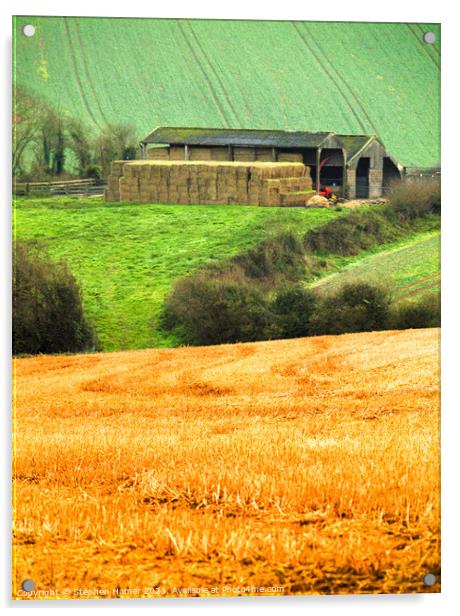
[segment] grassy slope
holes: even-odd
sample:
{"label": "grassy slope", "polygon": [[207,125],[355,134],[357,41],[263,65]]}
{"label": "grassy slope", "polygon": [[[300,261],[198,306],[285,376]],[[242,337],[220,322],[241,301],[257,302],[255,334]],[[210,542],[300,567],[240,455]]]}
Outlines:
{"label": "grassy slope", "polygon": [[[31,87],[61,109],[84,119],[92,129],[100,129],[110,122],[134,122],[139,138],[157,125],[265,128],[299,130],[328,130],[347,133],[377,133],[400,163],[411,166],[437,165],[439,158],[439,124],[440,28],[436,25],[349,23],[258,22],[244,21],[166,20],[20,17],[15,22],[15,78],[17,83]],[[423,45],[421,39],[424,28],[437,32],[437,43],[432,46]],[[30,21],[36,25],[37,33],[31,40],[21,35],[21,27]]]}
{"label": "grassy slope", "polygon": [[87,315],[95,322],[104,350],[130,349],[157,346],[170,346],[177,341],[155,330],[154,323],[166,294],[174,279],[213,259],[223,259],[257,243],[269,230],[290,227],[300,232],[327,221],[338,214],[327,210],[314,210],[246,207],[236,206],[185,206],[118,204],[107,205],[99,199],[54,198],[50,199],[32,199],[18,198],[15,205],[15,234],[20,239],[42,241],[53,258],[64,258],[81,283]]}
{"label": "grassy slope", "polygon": [[311,286],[325,290],[331,290],[346,282],[367,279],[365,280],[386,281],[395,291],[395,300],[401,300],[417,296],[421,294],[439,292],[440,288],[440,236],[439,231],[428,231],[406,239],[403,244],[399,243],[391,248],[377,254],[370,255],[353,261],[341,271],[326,277]]}

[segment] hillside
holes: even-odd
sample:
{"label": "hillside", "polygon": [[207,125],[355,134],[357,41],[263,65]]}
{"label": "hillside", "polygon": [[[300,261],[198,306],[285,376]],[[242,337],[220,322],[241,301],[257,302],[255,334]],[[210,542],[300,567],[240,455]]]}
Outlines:
{"label": "hillside", "polygon": [[[139,139],[158,125],[329,131],[354,134],[377,134],[392,154],[405,166],[435,166],[439,164],[440,76],[440,25],[399,24],[223,21],[37,17],[17,17],[14,21],[14,78],[17,84],[29,87],[62,110],[85,120],[90,130],[96,131],[113,122],[134,123]],[[425,30],[433,30],[438,37],[435,45],[423,45],[422,37]],[[38,30],[31,40],[21,34],[22,25],[32,22]]]}
{"label": "hillside", "polygon": [[164,298],[176,278],[192,271],[205,263],[220,260],[253,246],[269,232],[289,228],[301,233],[340,214],[329,210],[317,210],[245,207],[237,206],[202,206],[107,204],[99,199],[57,198],[16,198],[14,210],[14,231],[17,239],[40,241],[54,259],[64,258],[81,284],[85,309],[88,316],[94,323],[105,351],[175,345],[178,341],[159,331],[156,323]]}
{"label": "hillside", "polygon": [[418,330],[334,336],[249,344],[19,359],[15,361],[15,496],[14,593],[26,575],[37,582],[37,590],[54,589],[61,598],[67,588],[106,589],[111,597],[114,588],[139,588],[139,596],[178,596],[173,587],[217,587],[220,594],[245,594],[241,586],[270,586],[273,594],[330,593],[393,593],[440,592],[439,582],[429,589],[422,582],[425,573],[439,574],[439,330]]}
{"label": "hillside", "polygon": [[370,255],[352,263],[341,271],[326,277],[313,284],[312,287],[327,291],[335,289],[345,283],[361,280],[384,282],[394,291],[393,295],[396,301],[418,297],[427,293],[440,293],[440,232],[433,232],[423,233],[408,239],[406,244],[402,246],[398,245],[375,255]]}

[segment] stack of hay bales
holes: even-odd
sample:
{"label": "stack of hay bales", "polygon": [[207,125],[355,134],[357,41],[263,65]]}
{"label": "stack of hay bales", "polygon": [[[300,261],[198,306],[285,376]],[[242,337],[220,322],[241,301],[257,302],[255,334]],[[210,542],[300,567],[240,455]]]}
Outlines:
{"label": "stack of hay bales", "polygon": [[311,188],[312,184],[309,168],[300,163],[236,162],[218,161],[189,161],[145,160],[143,161],[115,161],[112,165],[112,172],[109,177],[106,199],[146,203],[211,204],[231,204],[276,206],[305,204],[312,194]]}

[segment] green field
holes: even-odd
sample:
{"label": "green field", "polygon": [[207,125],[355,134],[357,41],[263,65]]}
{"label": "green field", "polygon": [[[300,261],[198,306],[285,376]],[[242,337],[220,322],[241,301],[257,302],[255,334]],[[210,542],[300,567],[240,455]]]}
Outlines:
{"label": "green field", "polygon": [[94,322],[104,350],[134,349],[173,345],[176,341],[154,327],[164,299],[174,279],[192,271],[200,265],[233,255],[255,244],[269,232],[289,228],[301,233],[340,214],[330,210],[318,209],[314,210],[225,206],[190,206],[168,205],[107,204],[98,198],[64,198],[16,198],[14,206],[15,236],[19,239],[41,241],[54,259],[65,259],[81,284],[85,309],[89,318]]}
{"label": "green field", "polygon": [[[378,134],[390,152],[404,166],[435,166],[439,164],[440,76],[440,25],[306,22],[174,20],[40,17],[16,17],[14,23],[14,78],[16,83],[30,88],[63,111],[84,120],[93,133],[112,123],[133,123],[140,139],[158,125],[329,131],[353,134]],[[422,44],[422,34],[427,29],[434,31],[438,37],[435,45]],[[33,38],[22,36],[21,27],[32,22],[38,30]]]}
{"label": "green field", "polygon": [[406,241],[405,245],[398,245],[392,249],[362,258],[352,263],[342,271],[325,277],[311,286],[325,291],[334,290],[344,283],[363,280],[387,283],[392,290],[395,301],[408,300],[427,293],[440,293],[440,235],[438,231],[431,231],[426,233],[422,233]]}

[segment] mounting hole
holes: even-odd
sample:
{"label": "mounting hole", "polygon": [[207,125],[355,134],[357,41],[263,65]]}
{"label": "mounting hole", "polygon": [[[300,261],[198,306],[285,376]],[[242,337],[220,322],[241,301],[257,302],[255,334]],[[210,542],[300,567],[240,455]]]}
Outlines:
{"label": "mounting hole", "polygon": [[424,576],[423,581],[426,586],[432,586],[434,585],[436,581],[436,577],[434,574],[430,573],[429,573]]}
{"label": "mounting hole", "polygon": [[29,37],[30,37],[34,36],[36,29],[35,31],[35,26],[32,25],[32,24],[28,24],[24,26],[23,25],[22,31],[24,36]]}
{"label": "mounting hole", "polygon": [[29,579],[26,579],[22,582],[21,587],[25,592],[32,592],[35,588],[35,584],[33,580]]}
{"label": "mounting hole", "polygon": [[436,40],[436,36],[434,32],[428,31],[429,32],[425,32],[423,36],[423,41],[427,44],[434,44]]}

